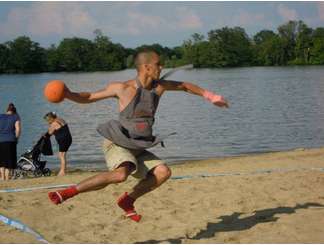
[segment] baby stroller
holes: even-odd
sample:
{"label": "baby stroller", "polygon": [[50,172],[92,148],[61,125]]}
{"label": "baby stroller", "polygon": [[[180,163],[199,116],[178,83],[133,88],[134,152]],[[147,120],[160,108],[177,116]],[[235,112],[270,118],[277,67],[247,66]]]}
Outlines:
{"label": "baby stroller", "polygon": [[40,159],[41,154],[46,155],[53,155],[53,153],[50,139],[47,137],[42,136],[37,142],[31,150],[29,150],[21,155],[17,162],[17,167],[14,172],[14,178],[37,177],[45,176],[49,176],[51,175],[51,171],[49,168],[45,168],[46,164],[46,161],[41,161],[41,157]]}

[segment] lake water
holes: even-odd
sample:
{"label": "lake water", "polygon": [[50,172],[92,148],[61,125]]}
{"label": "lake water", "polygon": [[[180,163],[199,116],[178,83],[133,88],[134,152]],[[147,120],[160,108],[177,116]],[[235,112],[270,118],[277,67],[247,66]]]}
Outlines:
{"label": "lake water", "polygon": [[[171,163],[178,160],[201,159],[212,157],[231,156],[249,153],[277,151],[299,148],[319,147],[324,145],[324,66],[309,66],[307,67],[260,67],[217,69],[195,69],[177,72],[169,78],[175,80],[190,81],[202,87],[223,95],[230,101],[230,109],[221,109],[212,105],[200,97],[180,92],[168,92],[161,99],[154,128],[156,134],[176,131],[177,135],[169,137],[165,142],[166,148],[159,146],[152,148],[153,152]],[[69,163],[74,167],[89,168],[105,168],[104,159],[101,150],[102,137],[97,133],[96,128],[98,124],[114,118],[118,118],[117,105],[116,100],[110,99],[91,104],[77,104],[68,100],[58,104],[48,103],[43,96],[43,89],[47,81],[54,79],[59,79],[65,81],[72,91],[93,91],[101,89],[108,83],[112,81],[121,81],[135,77],[135,69],[116,72],[69,73],[51,73],[20,75],[0,75],[0,110],[5,111],[9,102],[14,102],[22,120],[22,134],[18,147],[18,156],[34,145],[39,138],[47,129],[47,123],[42,119],[44,114],[50,111],[54,111],[68,122],[73,136],[73,143],[68,154]],[[49,162],[49,166],[55,168],[59,166],[57,156],[44,157]],[[52,139],[54,150],[58,149],[55,140]]]}

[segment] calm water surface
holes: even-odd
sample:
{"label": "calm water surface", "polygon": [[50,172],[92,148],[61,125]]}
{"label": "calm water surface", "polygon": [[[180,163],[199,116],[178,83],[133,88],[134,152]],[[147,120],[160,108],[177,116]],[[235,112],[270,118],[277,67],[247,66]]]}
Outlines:
{"label": "calm water surface", "polygon": [[[169,92],[162,97],[158,111],[154,128],[156,134],[176,131],[178,135],[172,136],[165,141],[166,149],[158,146],[151,150],[169,162],[180,160],[239,155],[249,153],[277,151],[299,148],[319,147],[324,145],[324,66],[312,66],[310,67],[261,67],[220,69],[197,69],[176,72],[170,79],[191,81],[198,85],[223,95],[229,100],[231,107],[227,110],[216,107],[199,97],[181,92]],[[41,118],[49,111],[55,111],[69,123],[73,138],[73,143],[68,154],[71,165],[84,168],[101,168],[105,166],[101,149],[102,137],[95,131],[98,124],[114,118],[118,118],[116,99],[109,99],[92,104],[77,104],[68,100],[58,104],[50,104],[44,99],[42,91],[47,81],[54,79],[63,79],[72,91],[93,91],[101,89],[108,83],[112,81],[121,81],[135,77],[134,69],[117,72],[67,73],[52,73],[21,75],[0,75],[0,110],[4,111],[9,102],[14,102],[21,117],[23,130],[18,147],[18,156],[33,146],[41,135],[47,130],[47,123]],[[46,157],[50,167],[58,168],[58,160],[56,156]],[[54,150],[58,149],[56,142],[52,139]]]}

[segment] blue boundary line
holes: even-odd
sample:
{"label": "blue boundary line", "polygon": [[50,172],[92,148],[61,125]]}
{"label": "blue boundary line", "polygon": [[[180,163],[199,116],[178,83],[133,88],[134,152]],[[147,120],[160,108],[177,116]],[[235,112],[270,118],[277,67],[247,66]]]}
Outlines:
{"label": "blue boundary line", "polygon": [[208,174],[210,173],[205,173],[194,175],[176,176],[172,176],[171,179],[176,180],[183,179],[187,179],[203,177],[214,177],[233,176],[237,176],[263,174],[268,174],[276,172],[282,172],[301,171],[305,171],[309,170],[318,171],[324,172],[324,168],[296,168],[294,169],[269,169],[259,170],[248,172],[236,172],[220,173],[216,173]]}
{"label": "blue boundary line", "polygon": [[[30,228],[26,225],[17,220],[11,219],[7,217],[0,214],[0,221],[1,221],[5,224],[13,227],[22,231],[26,233],[32,234],[39,242],[49,244],[49,242],[42,236],[38,233]],[[3,233],[2,235],[4,235]]]}
{"label": "blue boundary line", "polygon": [[[282,172],[301,171],[305,171],[309,170],[318,171],[324,172],[324,167],[322,168],[305,168],[283,169],[267,169],[259,170],[248,172],[238,172],[216,173],[204,173],[193,175],[173,176],[169,179],[175,180],[184,179],[198,178],[205,177],[214,177],[233,176],[237,176],[263,174],[268,174],[276,172]],[[63,184],[61,185],[60,185],[38,186],[25,188],[11,189],[6,189],[0,190],[0,193],[24,192],[43,189],[47,189],[62,188],[72,186],[76,184]]]}
{"label": "blue boundary line", "polygon": [[34,190],[47,189],[60,188],[67,187],[75,185],[76,184],[64,184],[60,185],[56,185],[44,186],[40,186],[24,188],[10,189],[6,189],[0,190],[0,193],[6,193],[21,192],[32,191]]}

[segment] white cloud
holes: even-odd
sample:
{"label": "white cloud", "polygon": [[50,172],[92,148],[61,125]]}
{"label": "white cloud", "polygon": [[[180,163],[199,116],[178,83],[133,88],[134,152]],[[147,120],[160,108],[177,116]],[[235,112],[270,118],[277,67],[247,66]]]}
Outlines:
{"label": "white cloud", "polygon": [[78,5],[67,3],[62,4],[62,3],[45,2],[34,4],[28,7],[18,7],[14,8],[8,13],[6,21],[0,25],[0,31],[9,36],[18,34],[20,35],[25,34],[29,34],[37,36],[47,36],[53,34],[65,35],[78,34],[86,32],[90,29],[94,30],[96,25],[95,22],[85,9]]}
{"label": "white cloud", "polygon": [[174,17],[164,17],[156,15],[147,14],[137,9],[137,10],[128,11],[124,17],[125,23],[118,23],[121,25],[115,26],[110,26],[109,28],[111,31],[136,35],[146,34],[150,32],[154,33],[167,30],[171,31],[178,30],[196,29],[202,27],[202,22],[198,16],[190,9],[186,7],[180,7],[174,9],[175,13],[170,15]]}
{"label": "white cloud", "polygon": [[193,29],[200,28],[204,25],[203,24],[199,16],[192,10],[187,7],[180,7],[176,9],[176,15],[178,18],[175,24],[175,26],[176,26],[181,29]]}
{"label": "white cloud", "polygon": [[296,20],[298,19],[298,15],[296,11],[297,10],[291,9],[290,9],[284,5],[283,4],[279,4],[278,8],[277,6],[277,11],[280,16],[286,21],[292,20]]}
{"label": "white cloud", "polygon": [[23,32],[24,30],[23,26],[25,22],[25,18],[22,18],[22,16],[20,14],[21,11],[20,12],[19,8],[13,10],[8,13],[7,17],[7,21],[0,23],[0,32],[1,32],[3,36],[8,36],[13,35],[19,32]]}
{"label": "white cloud", "polygon": [[158,16],[148,15],[143,14],[139,12],[137,12],[131,11],[133,12],[128,12],[128,13],[125,17],[129,18],[128,19],[126,25],[127,26],[125,30],[130,33],[134,35],[138,35],[141,34],[150,30],[156,30],[156,31],[164,24],[165,20]]}
{"label": "white cloud", "polygon": [[238,14],[233,16],[234,17],[230,20],[227,20],[227,24],[230,21],[232,25],[237,26],[248,26],[259,25],[263,25],[265,21],[265,15],[261,13],[250,13],[246,11],[242,10],[240,10]]}

